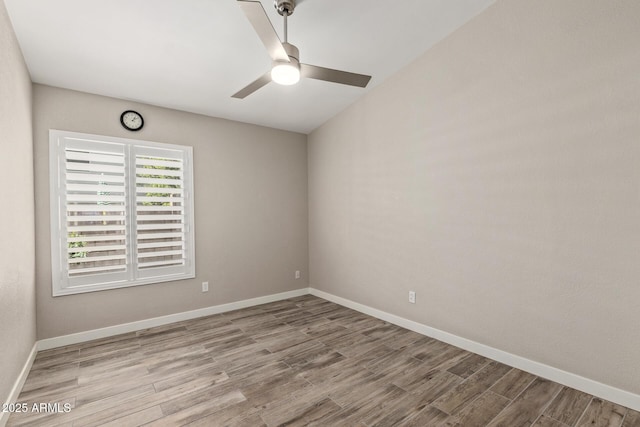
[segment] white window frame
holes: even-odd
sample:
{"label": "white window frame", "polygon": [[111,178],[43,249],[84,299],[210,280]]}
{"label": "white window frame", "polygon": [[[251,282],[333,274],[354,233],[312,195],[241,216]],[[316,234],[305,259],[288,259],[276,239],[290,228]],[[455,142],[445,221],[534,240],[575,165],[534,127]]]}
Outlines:
{"label": "white window frame", "polygon": [[[193,147],[187,146],[56,130],[51,129],[49,133],[50,144],[49,151],[51,245],[52,275],[52,295],[58,296],[143,285],[194,278],[195,274],[194,191],[193,168]],[[69,275],[67,230],[66,147],[97,145],[95,143],[111,146],[116,150],[123,150],[125,161],[126,263],[126,271],[121,273],[99,273],[71,278]],[[182,184],[184,188],[184,265],[177,267],[166,266],[138,269],[137,231],[136,218],[137,214],[136,179],[136,154],[163,151],[181,158],[184,172]]]}

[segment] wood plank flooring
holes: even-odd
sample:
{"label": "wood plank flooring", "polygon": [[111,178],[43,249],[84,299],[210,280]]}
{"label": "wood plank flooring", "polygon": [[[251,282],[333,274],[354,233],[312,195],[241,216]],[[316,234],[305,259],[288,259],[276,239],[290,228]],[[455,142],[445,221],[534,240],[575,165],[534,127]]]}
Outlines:
{"label": "wood plank flooring", "polygon": [[[32,412],[11,414],[8,425],[51,426],[304,426],[534,426],[538,427],[597,426],[624,427],[640,426],[640,413],[600,399],[312,296],[304,296],[283,301],[41,352],[37,356],[19,399],[31,409],[34,403],[60,403],[60,412]],[[64,413],[63,404],[68,404],[71,409]]]}

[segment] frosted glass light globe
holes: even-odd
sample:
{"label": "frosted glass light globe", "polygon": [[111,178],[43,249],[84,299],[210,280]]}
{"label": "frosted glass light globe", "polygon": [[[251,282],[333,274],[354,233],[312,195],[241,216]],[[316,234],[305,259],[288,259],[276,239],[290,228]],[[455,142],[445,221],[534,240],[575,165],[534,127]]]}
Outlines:
{"label": "frosted glass light globe", "polygon": [[300,72],[299,68],[295,65],[291,63],[279,63],[274,66],[271,71],[271,77],[274,82],[283,85],[292,85],[297,83],[300,79]]}

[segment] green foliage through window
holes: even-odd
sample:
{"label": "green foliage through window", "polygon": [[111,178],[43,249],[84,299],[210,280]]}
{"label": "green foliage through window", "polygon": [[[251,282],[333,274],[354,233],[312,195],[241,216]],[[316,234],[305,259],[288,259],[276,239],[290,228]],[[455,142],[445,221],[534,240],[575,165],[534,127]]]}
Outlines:
{"label": "green foliage through window", "polygon": [[[88,252],[79,250],[78,251],[70,252],[69,254],[69,258],[86,258]],[[70,241],[68,244],[68,249],[79,248],[83,248],[86,246],[86,242],[79,241],[75,242]],[[75,232],[69,232],[69,239],[74,238],[80,237],[79,233]]]}
{"label": "green foliage through window", "polygon": [[[148,174],[138,174],[138,177],[144,178],[163,179],[175,179],[180,182],[180,177],[169,176],[159,173],[152,173]],[[180,171],[179,167],[171,168],[173,167],[162,166],[144,165],[143,168],[152,170],[156,170],[160,172],[165,171]],[[168,201],[166,202],[144,202],[141,204],[148,206],[170,206],[174,204]],[[162,184],[151,184],[146,187],[155,188],[180,188],[180,185]],[[171,193],[151,192],[145,194],[148,197],[171,197]],[[165,160],[163,159],[153,159],[156,160]]]}

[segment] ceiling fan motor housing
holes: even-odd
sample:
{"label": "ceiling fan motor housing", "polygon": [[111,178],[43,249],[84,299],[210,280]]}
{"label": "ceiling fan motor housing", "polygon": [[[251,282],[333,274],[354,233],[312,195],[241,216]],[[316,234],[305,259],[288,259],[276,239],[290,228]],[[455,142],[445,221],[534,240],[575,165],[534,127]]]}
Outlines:
{"label": "ceiling fan motor housing", "polygon": [[282,44],[286,52],[290,59],[294,59],[299,62],[299,50],[296,46],[291,44],[287,42],[282,43]]}
{"label": "ceiling fan motor housing", "polygon": [[274,6],[280,15],[283,16],[286,14],[286,16],[290,16],[294,11],[295,7],[295,0],[274,0]]}
{"label": "ceiling fan motor housing", "polygon": [[289,62],[281,61],[277,60],[273,61],[272,67],[275,67],[279,65],[286,65],[294,67],[300,70],[299,55],[299,50],[296,46],[286,42],[282,44],[286,52],[289,57]]}

